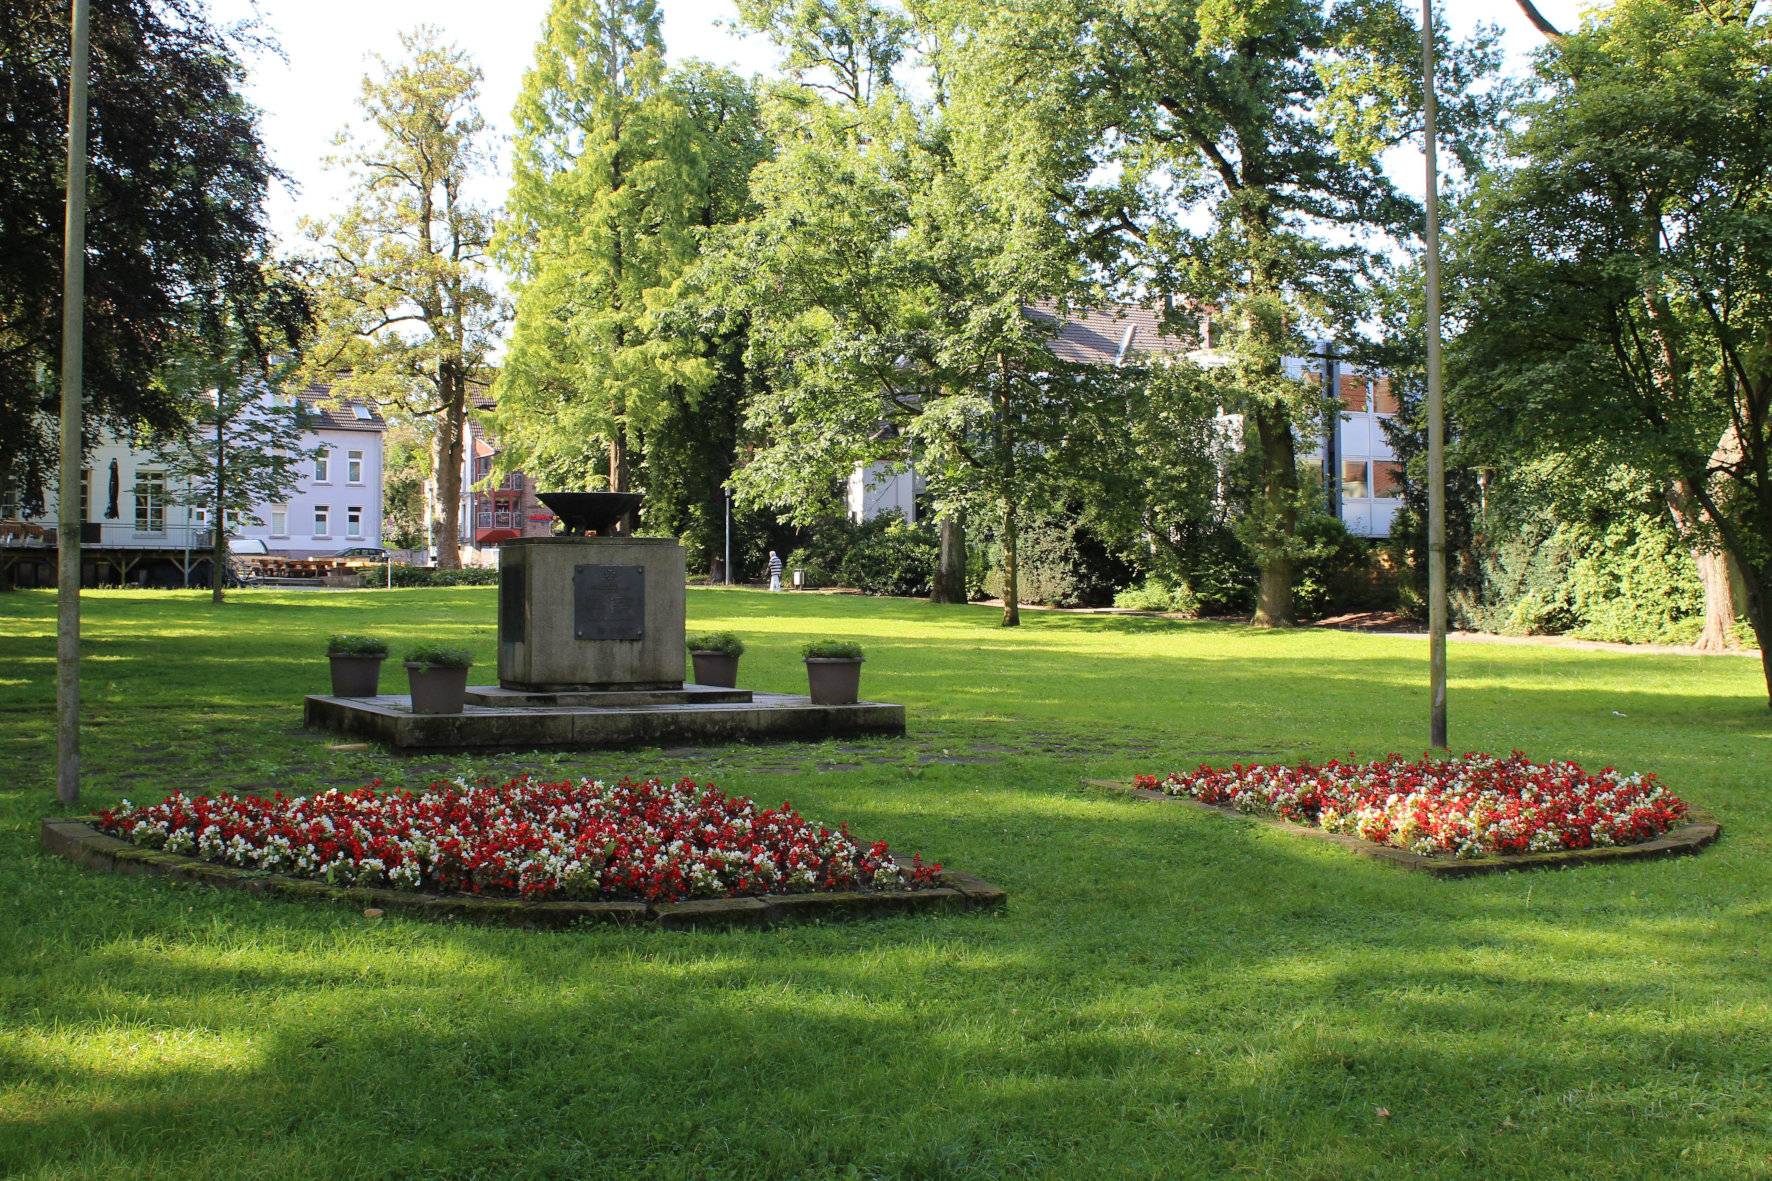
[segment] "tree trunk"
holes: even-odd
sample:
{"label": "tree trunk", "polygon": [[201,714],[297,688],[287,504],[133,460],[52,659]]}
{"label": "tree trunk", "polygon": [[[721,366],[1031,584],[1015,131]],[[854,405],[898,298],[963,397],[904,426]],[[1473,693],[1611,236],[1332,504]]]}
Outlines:
{"label": "tree trunk", "polygon": [[1702,632],[1695,646],[1700,651],[1720,652],[1734,646],[1733,627],[1737,615],[1728,557],[1720,548],[1695,543],[1696,529],[1700,512],[1694,490],[1684,479],[1673,481],[1666,491],[1666,502],[1678,535],[1688,545],[1699,576],[1704,596],[1704,615]]}
{"label": "tree trunk", "polygon": [[1003,534],[1003,610],[1002,627],[1012,627],[1020,625],[1019,594],[1018,515],[1013,498],[1004,501]]}
{"label": "tree trunk", "polygon": [[963,518],[958,513],[944,513],[939,517],[940,551],[930,597],[932,603],[961,604],[967,602],[966,572],[967,566],[966,538]]}
{"label": "tree trunk", "polygon": [[[217,395],[215,495],[212,510],[212,558],[211,579],[212,604],[218,605],[224,602],[225,577],[228,552],[225,519],[226,491],[225,432],[222,413],[222,392],[218,390]],[[187,514],[187,531],[189,526]]]}
{"label": "tree trunk", "polygon": [[1297,534],[1298,484],[1296,452],[1290,422],[1283,408],[1271,404],[1254,412],[1262,458],[1262,506],[1266,534],[1278,537],[1278,544],[1268,542],[1266,552],[1258,554],[1260,577],[1253,627],[1289,627],[1295,624],[1293,586],[1296,564],[1289,547]]}
{"label": "tree trunk", "polygon": [[465,423],[465,389],[457,374],[446,373],[441,384],[443,406],[439,415],[434,460],[438,493],[435,513],[436,527],[437,567],[454,570],[460,566],[460,529],[462,490],[463,438]]}

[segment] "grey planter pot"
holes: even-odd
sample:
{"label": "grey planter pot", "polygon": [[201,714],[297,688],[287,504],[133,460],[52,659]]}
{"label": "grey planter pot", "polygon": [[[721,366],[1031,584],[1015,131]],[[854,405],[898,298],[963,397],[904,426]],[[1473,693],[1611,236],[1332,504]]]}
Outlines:
{"label": "grey planter pot", "polygon": [[736,687],[739,656],[711,651],[693,651],[692,656],[694,679],[697,684],[718,687]]}
{"label": "grey planter pot", "polygon": [[804,662],[808,673],[809,692],[812,703],[820,705],[841,705],[854,704],[858,699],[862,659],[806,658]]}
{"label": "grey planter pot", "polygon": [[449,668],[406,662],[408,674],[413,712],[419,714],[459,714],[463,711],[469,668]]}
{"label": "grey planter pot", "polygon": [[336,697],[369,697],[378,695],[379,673],[384,657],[360,655],[331,655],[330,660],[332,695]]}

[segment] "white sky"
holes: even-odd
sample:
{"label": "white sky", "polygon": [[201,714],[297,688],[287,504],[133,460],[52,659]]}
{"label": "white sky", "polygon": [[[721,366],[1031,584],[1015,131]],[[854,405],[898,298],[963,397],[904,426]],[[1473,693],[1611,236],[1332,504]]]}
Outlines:
{"label": "white sky", "polygon": [[[277,192],[271,203],[272,223],[287,247],[298,243],[297,219],[325,215],[339,209],[346,195],[345,179],[324,164],[334,135],[354,119],[360,82],[374,54],[397,55],[399,32],[425,22],[441,27],[448,39],[467,49],[485,73],[481,109],[503,144],[510,130],[510,114],[550,0],[263,0],[213,0],[214,13],[224,23],[257,17],[282,47],[285,61],[266,54],[249,63],[248,97],[264,110],[264,136],[272,158],[295,182],[296,192]],[[760,37],[737,34],[732,0],[663,0],[664,32],[672,61],[699,58],[733,67],[743,74],[772,72],[778,56]],[[1540,41],[1512,0],[1444,0],[1454,35],[1465,35],[1479,20],[1500,24],[1507,32],[1507,49],[1517,65]],[[1540,0],[1540,11],[1563,27],[1574,23],[1580,0]],[[478,197],[495,204],[503,197],[504,177],[489,178]]]}

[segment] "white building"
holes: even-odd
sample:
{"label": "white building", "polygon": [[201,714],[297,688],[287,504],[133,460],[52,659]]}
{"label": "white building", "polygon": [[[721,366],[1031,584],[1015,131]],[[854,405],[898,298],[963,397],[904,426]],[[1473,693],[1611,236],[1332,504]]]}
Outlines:
{"label": "white building", "polygon": [[[271,553],[292,556],[327,556],[347,547],[380,546],[382,515],[383,436],[387,425],[373,407],[359,402],[328,406],[329,388],[317,385],[295,395],[309,408],[311,421],[300,448],[315,455],[301,463],[301,477],[283,502],[253,505],[254,522],[231,521],[233,536],[263,540]],[[173,503],[185,499],[153,451],[107,434],[89,453],[82,475],[83,546],[118,552],[160,551],[176,565],[204,556],[209,543],[209,509]],[[40,512],[28,513],[18,489],[0,485],[0,520],[21,523],[20,541],[57,525],[57,502],[51,489]],[[128,567],[148,571],[149,566],[138,561]]]}
{"label": "white building", "polygon": [[[1326,429],[1300,441],[1300,459],[1314,459],[1324,472],[1325,508],[1339,516],[1352,534],[1372,538],[1388,536],[1393,519],[1402,506],[1401,467],[1382,424],[1400,411],[1388,377],[1367,374],[1319,346],[1318,355],[1287,360],[1288,375],[1322,383],[1325,398],[1340,401],[1337,428],[1325,450]],[[1058,322],[1050,345],[1056,356],[1074,363],[1116,365],[1135,358],[1145,364],[1184,356],[1204,365],[1212,362],[1210,321],[1203,318],[1198,340],[1164,332],[1160,310],[1128,305],[1075,311],[1060,321],[1049,308],[1029,308],[1029,316]],[[852,473],[846,495],[849,518],[858,522],[896,513],[912,524],[918,521],[916,495],[923,485],[915,472],[875,463]]]}

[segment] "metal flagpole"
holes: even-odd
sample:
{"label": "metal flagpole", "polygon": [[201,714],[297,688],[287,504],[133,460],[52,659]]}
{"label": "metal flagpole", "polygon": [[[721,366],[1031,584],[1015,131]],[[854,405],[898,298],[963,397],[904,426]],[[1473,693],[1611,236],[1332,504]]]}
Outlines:
{"label": "metal flagpole", "polygon": [[1437,127],[1432,0],[1423,0],[1422,49],[1424,93],[1424,143],[1426,167],[1426,296],[1429,517],[1428,526],[1430,679],[1431,685],[1430,746],[1440,751],[1448,747],[1447,700],[1447,593],[1445,505],[1444,413],[1442,367],[1439,218],[1437,174]]}
{"label": "metal flagpole", "polygon": [[72,0],[72,14],[66,184],[60,426],[61,459],[58,492],[57,755],[56,789],[59,802],[72,805],[79,797],[79,677],[80,591],[83,561],[79,483],[83,456],[82,407],[86,163],[87,159],[87,81],[89,54],[89,0]]}
{"label": "metal flagpole", "polygon": [[733,581],[731,567],[732,557],[731,526],[731,510],[732,506],[731,491],[728,487],[725,497],[725,539],[724,562],[724,580],[726,585],[731,586]]}

